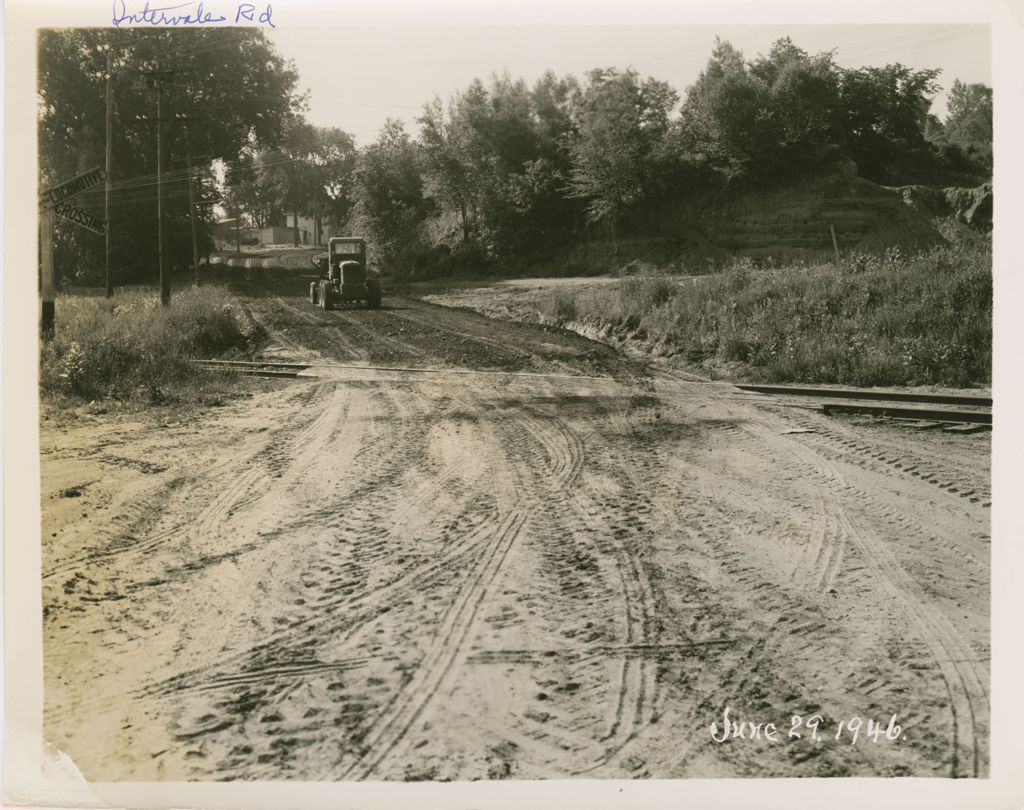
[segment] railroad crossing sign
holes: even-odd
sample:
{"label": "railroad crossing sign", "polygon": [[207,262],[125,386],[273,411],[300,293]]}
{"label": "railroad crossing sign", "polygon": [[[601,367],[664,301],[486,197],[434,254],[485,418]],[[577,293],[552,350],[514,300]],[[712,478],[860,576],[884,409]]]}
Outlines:
{"label": "railroad crossing sign", "polygon": [[101,167],[96,167],[88,171],[42,192],[41,197],[41,204],[46,208],[54,205],[92,187],[105,180],[105,170]]}
{"label": "railroad crossing sign", "polygon": [[107,234],[107,220],[92,214],[69,202],[70,198],[99,184],[106,180],[106,171],[99,166],[42,192],[39,199],[41,233],[40,260],[41,326],[44,340],[53,335],[55,319],[55,301],[52,238],[53,215],[56,214],[99,235]]}
{"label": "railroad crossing sign", "polygon": [[106,173],[102,167],[97,167],[42,192],[40,203],[43,210],[50,210],[78,225],[100,235],[106,234],[107,223],[105,219],[96,216],[68,202],[68,199],[106,180]]}
{"label": "railroad crossing sign", "polygon": [[91,231],[100,235],[105,235],[107,227],[107,221],[88,212],[76,206],[66,202],[60,202],[53,206],[53,212]]}

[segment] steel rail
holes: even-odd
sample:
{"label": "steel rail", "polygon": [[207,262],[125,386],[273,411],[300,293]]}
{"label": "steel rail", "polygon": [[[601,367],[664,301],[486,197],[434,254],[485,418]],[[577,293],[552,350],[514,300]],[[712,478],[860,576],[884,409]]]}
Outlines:
{"label": "steel rail", "polygon": [[828,388],[781,385],[744,384],[735,384],[738,389],[759,393],[782,395],[837,398],[855,400],[909,402],[986,407],[992,407],[992,397],[982,396],[868,389]]}

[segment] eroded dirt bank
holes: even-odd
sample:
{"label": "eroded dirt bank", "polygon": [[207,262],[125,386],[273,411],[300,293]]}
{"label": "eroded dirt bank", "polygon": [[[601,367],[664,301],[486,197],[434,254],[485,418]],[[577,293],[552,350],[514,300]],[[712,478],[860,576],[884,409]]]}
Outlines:
{"label": "eroded dirt bank", "polygon": [[[313,359],[315,376],[281,383],[249,400],[158,425],[147,419],[46,420],[42,426],[43,568],[47,737],[94,780],[207,779],[422,779],[879,775],[978,776],[988,772],[989,656],[989,439],[858,425],[779,405],[725,386],[647,373],[606,348],[577,337],[396,299],[381,311],[320,312],[303,300],[301,284],[277,282],[247,292],[247,306],[272,336],[267,356]],[[712,742],[709,728],[727,706],[742,719],[778,724],[782,740]],[[856,717],[887,722],[894,712],[903,731],[896,740],[833,739],[839,721]],[[823,716],[820,741],[787,737],[792,714]]]}

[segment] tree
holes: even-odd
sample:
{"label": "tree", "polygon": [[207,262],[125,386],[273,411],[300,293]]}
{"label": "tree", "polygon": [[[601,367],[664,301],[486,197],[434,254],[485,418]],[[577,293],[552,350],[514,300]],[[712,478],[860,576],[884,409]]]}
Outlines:
{"label": "tree", "polygon": [[278,200],[278,193],[276,189],[262,182],[258,167],[270,160],[270,151],[265,149],[248,148],[241,153],[237,162],[225,164],[223,204],[228,212],[244,212],[255,227],[263,229],[270,226],[280,219],[282,213]]}
{"label": "tree", "polygon": [[822,161],[837,138],[842,119],[839,101],[839,71],[828,52],[811,57],[786,37],[775,42],[767,56],[759,56],[747,65],[741,53],[726,41],[717,40],[706,69],[687,91],[678,136],[689,159],[706,164],[729,179],[750,175],[763,178],[814,167]]}
{"label": "tree", "polygon": [[[168,174],[165,195],[170,266],[186,267],[191,260],[186,153],[200,166],[219,159],[232,162],[251,145],[276,140],[287,116],[302,108],[303,99],[295,90],[297,74],[258,29],[82,29],[43,30],[39,36],[38,61],[40,185],[46,186],[104,162],[106,52],[111,51],[115,116],[112,211],[113,265],[116,280],[151,277],[156,267],[156,96],[159,83],[165,119],[162,162]],[[86,280],[102,277],[104,240],[74,226],[58,222],[55,234],[58,282],[73,277]],[[77,203],[101,211],[102,187],[75,199]]]}
{"label": "tree", "polygon": [[325,211],[335,227],[341,227],[347,222],[354,206],[354,195],[353,178],[357,157],[357,148],[352,135],[340,129],[332,127],[319,128],[315,129],[315,149],[311,157],[316,181],[316,197],[314,201],[314,216],[319,235],[322,231],[322,225]]}
{"label": "tree", "polygon": [[934,163],[936,156],[924,137],[930,100],[938,88],[936,80],[940,70],[913,70],[900,64],[892,64],[882,67],[869,67],[842,71],[840,81],[840,100],[845,123],[843,145],[846,152],[857,164],[862,176],[877,182],[897,181],[910,165]]}
{"label": "tree", "polygon": [[424,194],[424,187],[419,151],[399,120],[388,119],[375,142],[359,152],[353,175],[353,219],[358,229],[368,237],[371,248],[385,267],[393,271],[407,271],[411,258],[423,245],[423,225],[429,213],[429,204]]}
{"label": "tree", "polygon": [[309,211],[317,195],[317,178],[311,161],[317,147],[316,133],[314,128],[302,118],[293,118],[287,122],[282,137],[276,147],[266,152],[257,167],[258,182],[270,192],[276,205],[293,216],[294,245],[299,246],[298,214]]}
{"label": "tree", "polygon": [[681,151],[696,163],[707,165],[728,179],[744,176],[761,153],[768,138],[762,136],[771,124],[767,81],[748,71],[741,52],[728,42],[717,38],[708,63],[696,81],[687,89],[676,136],[681,144]]}
{"label": "tree", "polygon": [[574,81],[558,79],[549,72],[531,88],[506,73],[492,76],[488,86],[476,79],[464,90],[453,95],[446,107],[437,97],[427,105],[419,119],[421,148],[428,193],[437,204],[442,222],[448,222],[448,232],[457,227],[457,252],[490,259],[538,246],[572,218],[565,215],[569,207],[559,192],[569,165],[561,140],[572,126],[568,108]]}
{"label": "tree", "polygon": [[824,148],[837,143],[841,136],[842,122],[839,94],[840,73],[828,53],[811,57],[796,48],[795,51],[782,51],[779,55],[785,55],[785,61],[780,61],[772,72],[768,92],[773,120],[772,134],[776,140],[775,162],[777,166],[789,169],[799,163],[814,164]]}
{"label": "tree", "polygon": [[983,84],[967,84],[954,80],[949,96],[948,113],[944,127],[944,134],[947,142],[958,147],[968,156],[976,160],[986,167],[991,168],[993,118],[992,89]]}
{"label": "tree", "polygon": [[568,148],[571,161],[567,190],[570,197],[585,200],[587,213],[592,221],[613,225],[653,195],[657,185],[658,166],[669,127],[669,116],[679,97],[668,84],[651,78],[641,80],[638,73],[632,70],[623,72],[610,68],[589,71],[585,86],[575,94],[572,105],[574,129]]}
{"label": "tree", "polygon": [[357,151],[352,136],[337,128],[313,126],[297,116],[288,123],[274,148],[248,148],[236,163],[227,165],[225,175],[225,199],[230,210],[243,210],[257,227],[266,227],[280,220],[283,212],[310,215],[314,218],[315,240],[319,244],[324,220],[329,219],[337,226],[343,225],[348,219],[352,206],[352,177]]}
{"label": "tree", "polygon": [[793,64],[799,64],[809,62],[809,56],[807,52],[800,48],[787,36],[774,42],[767,56],[760,55],[749,64],[749,71],[751,75],[770,86],[776,82],[784,69]]}
{"label": "tree", "polygon": [[[472,159],[468,141],[471,136],[465,114],[467,103],[458,95],[451,105],[458,110],[447,114],[440,98],[436,97],[424,107],[424,111],[417,121],[420,125],[420,141],[424,168],[429,185],[429,192],[442,208],[454,212],[461,228],[462,241],[467,243],[471,240],[473,231],[471,212],[475,195]],[[477,81],[465,95],[482,88]]]}

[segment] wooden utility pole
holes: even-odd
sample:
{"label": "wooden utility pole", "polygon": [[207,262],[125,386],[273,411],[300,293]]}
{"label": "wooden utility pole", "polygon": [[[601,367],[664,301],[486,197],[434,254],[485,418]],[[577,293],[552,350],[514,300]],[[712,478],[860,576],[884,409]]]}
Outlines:
{"label": "wooden utility pole", "polygon": [[235,210],[236,228],[236,253],[240,255],[241,252],[240,247],[240,209],[236,208]]}
{"label": "wooden utility pole", "polygon": [[55,324],[54,276],[52,240],[53,214],[48,207],[40,214],[41,230],[41,298],[42,302],[41,321],[41,330],[43,339],[47,340],[53,335]]}
{"label": "wooden utility pole", "polygon": [[163,178],[165,159],[164,117],[162,107],[162,83],[165,78],[173,74],[175,70],[165,69],[151,69],[143,72],[149,77],[151,85],[156,89],[157,127],[157,207],[158,229],[158,256],[161,304],[167,306],[170,302],[170,280],[167,267],[166,244],[163,204]]}
{"label": "wooden utility pole", "polygon": [[163,134],[163,120],[161,105],[162,87],[158,77],[156,82],[157,104],[157,199],[159,268],[160,288],[160,299],[163,306],[170,305],[170,280],[167,272],[165,234],[163,207],[163,165],[164,161],[163,146],[164,139]]}
{"label": "wooden utility pole", "polygon": [[193,250],[193,264],[196,284],[199,285],[199,252],[197,230],[196,212],[193,193],[193,175],[190,149],[187,153],[188,181],[189,203]]}
{"label": "wooden utility pole", "polygon": [[107,47],[106,72],[106,103],[105,126],[105,165],[106,175],[104,205],[104,217],[106,221],[105,242],[105,267],[106,295],[109,299],[113,294],[113,287],[111,271],[111,238],[110,213],[112,154],[112,101],[111,78],[111,52],[109,43]]}

